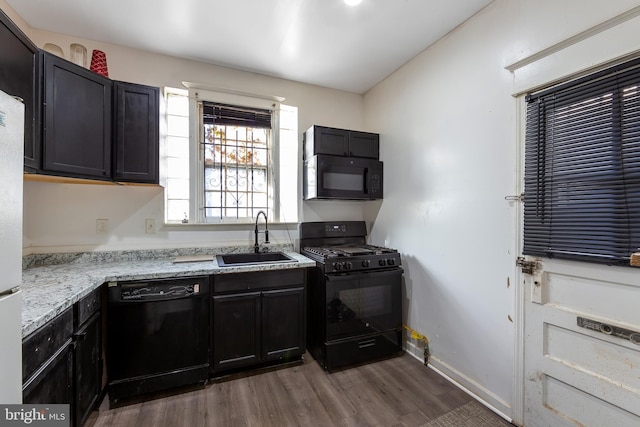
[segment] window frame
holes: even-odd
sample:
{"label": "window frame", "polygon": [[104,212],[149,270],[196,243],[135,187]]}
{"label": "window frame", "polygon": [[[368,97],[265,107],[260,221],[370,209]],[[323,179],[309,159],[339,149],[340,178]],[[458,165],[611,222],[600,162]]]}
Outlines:
{"label": "window frame", "polygon": [[[224,148],[234,147],[228,143],[234,140],[227,135],[227,127],[235,127],[247,129],[265,129],[266,139],[265,148],[257,147],[256,150],[266,150],[265,157],[265,165],[258,167],[252,163],[248,165],[237,162],[231,162],[223,163],[222,161],[226,156],[221,156],[219,165],[214,162],[210,167],[206,163],[206,154],[202,155],[203,159],[199,166],[201,173],[199,177],[203,182],[202,214],[205,223],[236,222],[245,222],[254,219],[260,210],[265,211],[269,218],[279,216],[275,208],[275,180],[273,176],[275,165],[273,150],[276,144],[273,138],[276,119],[276,112],[269,109],[269,127],[255,126],[227,123],[215,123],[204,123],[203,114],[204,102],[214,106],[222,106],[219,104],[205,101],[198,104],[199,110],[199,118],[201,125],[201,139],[199,143],[201,148],[204,153],[212,143],[207,141],[203,130],[205,126],[225,126],[225,137],[220,140],[220,144],[224,144]],[[227,204],[221,207],[207,206],[207,188],[205,176],[207,168],[211,169],[211,173],[215,173],[216,166],[220,168],[220,195],[221,199],[227,199],[232,192],[224,186],[229,176],[227,171],[236,168],[236,178],[239,169],[244,169],[249,180],[249,172],[258,169],[263,170],[266,178],[266,190],[263,194],[266,199],[266,206],[240,208],[231,206]],[[255,188],[245,191],[237,189],[235,194],[243,194],[248,199],[254,200],[253,193],[257,193]],[[206,216],[207,209],[220,209],[222,216]],[[245,209],[255,213],[250,216],[238,216],[238,212]],[[232,107],[229,109],[240,108],[250,110],[255,109],[244,106],[233,105],[235,106],[222,105],[223,108]],[[222,212],[229,212],[231,209],[236,211],[236,217],[222,215]],[[244,142],[249,142],[247,133]]]}
{"label": "window frame", "polygon": [[203,132],[204,128],[200,106],[200,102],[207,102],[231,105],[247,108],[254,108],[272,111],[272,119],[270,157],[272,162],[268,185],[272,186],[273,198],[272,215],[268,216],[270,222],[276,222],[280,215],[279,208],[280,204],[279,197],[279,191],[275,188],[275,184],[278,180],[280,167],[278,162],[280,141],[280,102],[269,100],[203,90],[199,89],[195,90],[189,89],[190,121],[192,128],[190,139],[190,175],[191,187],[195,194],[191,194],[190,218],[194,218],[198,224],[251,224],[255,219],[246,217],[234,218],[225,217],[221,218],[209,218],[205,217],[204,154],[204,136]]}

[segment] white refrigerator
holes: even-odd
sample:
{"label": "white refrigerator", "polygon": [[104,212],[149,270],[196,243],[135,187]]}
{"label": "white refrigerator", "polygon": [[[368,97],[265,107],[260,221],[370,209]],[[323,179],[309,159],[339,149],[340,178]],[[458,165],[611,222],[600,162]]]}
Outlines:
{"label": "white refrigerator", "polygon": [[22,299],[20,288],[22,277],[22,234],[23,212],[23,161],[24,139],[24,104],[0,90],[0,403],[5,404],[22,403],[22,377],[21,318]]}

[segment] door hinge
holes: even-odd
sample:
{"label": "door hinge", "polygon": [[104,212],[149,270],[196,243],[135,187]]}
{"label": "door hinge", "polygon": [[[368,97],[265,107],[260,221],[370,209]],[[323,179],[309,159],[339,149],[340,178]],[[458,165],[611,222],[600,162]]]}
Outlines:
{"label": "door hinge", "polygon": [[522,268],[522,272],[526,274],[532,274],[537,270],[540,268],[539,263],[538,261],[532,260],[528,260],[524,257],[521,256],[516,259],[516,264],[517,266]]}

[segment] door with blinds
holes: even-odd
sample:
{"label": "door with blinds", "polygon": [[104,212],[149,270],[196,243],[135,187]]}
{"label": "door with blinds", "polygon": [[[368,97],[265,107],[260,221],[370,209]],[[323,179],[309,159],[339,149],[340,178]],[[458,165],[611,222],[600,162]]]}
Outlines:
{"label": "door with blinds", "polygon": [[640,251],[640,61],[624,64],[541,92],[528,95],[526,100],[523,257],[520,261],[524,274],[524,426],[640,426],[640,268],[629,266],[632,253]]}

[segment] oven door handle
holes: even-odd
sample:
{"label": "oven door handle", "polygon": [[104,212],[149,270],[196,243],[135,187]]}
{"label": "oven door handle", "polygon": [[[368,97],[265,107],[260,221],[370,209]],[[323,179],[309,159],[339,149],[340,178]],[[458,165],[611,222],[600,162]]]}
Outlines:
{"label": "oven door handle", "polygon": [[363,179],[364,183],[363,184],[363,193],[365,194],[369,194],[368,186],[369,174],[369,168],[364,168]]}
{"label": "oven door handle", "polygon": [[358,348],[361,349],[372,347],[373,347],[377,344],[375,339],[367,339],[369,340],[359,341],[358,344]]}
{"label": "oven door handle", "polygon": [[335,274],[324,274],[325,280],[332,282],[336,282],[350,280],[357,280],[370,278],[373,276],[377,279],[381,279],[385,277],[390,277],[400,275],[403,273],[403,269],[400,267],[394,267],[381,270],[375,270],[360,272],[347,273],[343,272]]}

